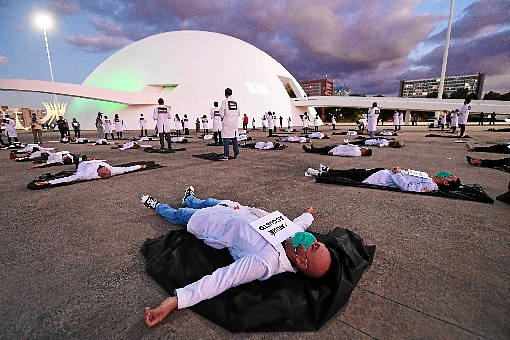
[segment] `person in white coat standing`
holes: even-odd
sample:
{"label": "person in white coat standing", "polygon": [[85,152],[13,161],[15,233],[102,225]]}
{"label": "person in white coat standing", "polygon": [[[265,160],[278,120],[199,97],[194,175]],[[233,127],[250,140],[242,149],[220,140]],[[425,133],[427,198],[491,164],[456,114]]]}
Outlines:
{"label": "person in white coat standing", "polygon": [[144,134],[143,133],[145,130],[145,134],[146,138],[148,136],[147,132],[147,128],[146,127],[147,121],[143,115],[144,114],[140,114],[139,122],[140,128],[140,136],[141,138]]}
{"label": "person in white coat standing", "polygon": [[471,107],[470,106],[471,99],[466,98],[463,106],[460,110],[458,116],[458,124],[460,129],[460,133],[459,136],[462,137],[464,136],[466,124],[467,124],[468,118],[470,111]]}
{"label": "person in white coat standing", "polygon": [[219,158],[222,160],[228,160],[229,152],[229,143],[232,143],[233,147],[234,154],[234,158],[237,158],[239,155],[239,147],[237,138],[238,136],[238,117],[240,116],[240,112],[238,107],[238,103],[232,98],[232,90],[229,88],[225,88],[225,95],[226,99],[221,103],[220,110],[220,116],[223,120],[222,124],[222,128],[224,151],[223,155]]}
{"label": "person in white coat standing", "polygon": [[18,138],[16,129],[15,127],[16,123],[14,119],[10,118],[10,114],[6,114],[6,118],[5,119],[6,123],[5,128],[5,134],[7,137],[9,146],[12,143],[11,138],[13,138],[14,142],[18,142]]}
{"label": "person in white coat standing", "polygon": [[221,144],[223,143],[222,136],[222,122],[220,114],[220,111],[218,107],[218,102],[213,102],[214,107],[210,109],[210,116],[213,124],[212,127],[215,144]]}
{"label": "person in white coat standing", "polygon": [[169,150],[171,149],[170,126],[171,106],[164,105],[164,101],[161,97],[158,100],[158,106],[154,110],[153,115],[153,119],[157,121],[157,130],[159,135],[160,141],[160,149],[163,150],[165,143],[164,145],[165,136],[167,141]]}
{"label": "person in white coat standing", "polygon": [[394,132],[395,130],[396,132],[400,124],[399,121],[399,112],[397,111],[395,111],[393,117]]}
{"label": "person in white coat standing", "polygon": [[371,139],[375,138],[375,135],[377,123],[380,112],[379,108],[377,106],[377,102],[374,102],[368,112],[368,130],[370,134]]}

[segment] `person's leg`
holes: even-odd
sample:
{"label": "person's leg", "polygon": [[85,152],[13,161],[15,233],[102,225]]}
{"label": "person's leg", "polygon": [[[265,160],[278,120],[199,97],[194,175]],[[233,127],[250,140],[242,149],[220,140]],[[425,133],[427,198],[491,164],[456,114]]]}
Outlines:
{"label": "person's leg", "polygon": [[371,139],[375,138],[375,131],[370,131],[370,137]]}
{"label": "person's leg", "polygon": [[198,209],[187,208],[183,208],[175,209],[171,207],[167,204],[159,203],[156,208],[156,212],[167,220],[171,223],[179,225],[186,225],[191,217]]}
{"label": "person's leg", "polygon": [[460,128],[460,136],[463,136],[465,131],[465,124],[458,124]]}
{"label": "person's leg", "polygon": [[326,154],[334,147],[325,146],[327,147],[315,147],[312,145],[309,147],[303,144],[302,147],[305,152],[314,153]]}
{"label": "person's leg", "polygon": [[224,157],[228,157],[229,155],[229,142],[231,138],[223,138],[224,153],[223,154]]}
{"label": "person's leg", "polygon": [[165,144],[164,143],[164,133],[159,133],[160,145],[160,149],[164,149]]}
{"label": "person's leg", "polygon": [[328,178],[334,181],[335,178],[340,178],[349,179],[360,183],[373,174],[384,169],[382,168],[375,168],[373,169],[359,169],[337,170],[331,169],[326,172],[320,174],[319,177],[324,178]]}
{"label": "person's leg", "polygon": [[508,154],[510,153],[510,149],[507,144],[495,144],[497,145],[493,145],[484,147],[475,147],[470,151],[482,152],[499,153]]}
{"label": "person's leg", "polygon": [[216,145],[218,142],[218,132],[216,131],[213,132],[213,138]]}
{"label": "person's leg", "polygon": [[240,152],[239,150],[239,146],[237,138],[233,138],[232,141],[233,139],[233,145],[234,157],[236,158],[238,157]]}
{"label": "person's leg", "polygon": [[219,200],[212,198],[208,198],[204,200],[198,198],[192,195],[190,195],[184,199],[184,205],[189,208],[196,209],[200,209],[215,206],[220,203],[220,200]]}
{"label": "person's leg", "polygon": [[480,165],[484,167],[492,167],[505,165],[510,166],[510,158],[502,158],[504,159],[492,160],[481,160],[481,164]]}
{"label": "person's leg", "polygon": [[[11,143],[11,138],[8,134],[7,138],[9,146]],[[34,142],[35,144],[35,141]]]}
{"label": "person's leg", "polygon": [[223,142],[222,135],[221,131],[218,131],[218,133],[219,143],[222,144]]}
{"label": "person's leg", "polygon": [[171,136],[169,132],[167,133],[165,133],[165,134],[167,141],[168,145],[168,149],[172,149],[171,144]]}
{"label": "person's leg", "polygon": [[38,129],[40,130],[37,130],[38,139],[38,143],[42,143],[43,142],[42,139],[42,129]]}

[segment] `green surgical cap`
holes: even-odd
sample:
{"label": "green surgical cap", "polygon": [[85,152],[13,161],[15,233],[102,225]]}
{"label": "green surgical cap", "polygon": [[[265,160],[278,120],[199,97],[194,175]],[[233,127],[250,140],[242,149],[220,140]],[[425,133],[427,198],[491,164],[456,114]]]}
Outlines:
{"label": "green surgical cap", "polygon": [[449,178],[451,175],[451,173],[446,171],[440,171],[442,172],[438,172],[437,175],[439,178],[443,178],[445,177]]}

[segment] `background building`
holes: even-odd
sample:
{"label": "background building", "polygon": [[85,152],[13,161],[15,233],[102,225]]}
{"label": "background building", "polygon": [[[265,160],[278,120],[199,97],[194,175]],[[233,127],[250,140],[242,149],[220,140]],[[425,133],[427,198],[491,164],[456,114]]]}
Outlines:
{"label": "background building", "polygon": [[[445,78],[444,89],[444,93],[449,97],[454,92],[460,89],[467,89],[469,93],[474,92],[481,100],[485,73],[478,73],[474,75],[467,75],[448,77]],[[399,93],[399,97],[413,98],[422,97],[426,97],[434,92],[438,92],[440,82],[440,78],[428,78],[430,79],[407,80],[407,79],[400,81]]]}
{"label": "background building", "polygon": [[334,87],[334,90],[333,95],[336,96],[349,96],[350,94],[350,88],[348,87],[344,84],[343,86]]}
{"label": "background building", "polygon": [[313,96],[333,96],[334,82],[332,79],[325,78],[321,79],[302,81],[298,81],[305,93],[308,97]]}

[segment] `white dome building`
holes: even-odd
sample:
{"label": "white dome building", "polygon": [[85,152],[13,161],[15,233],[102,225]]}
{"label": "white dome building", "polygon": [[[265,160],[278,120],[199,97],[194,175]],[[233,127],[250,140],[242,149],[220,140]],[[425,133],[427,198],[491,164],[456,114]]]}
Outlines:
{"label": "white dome building", "polygon": [[[215,101],[220,103],[225,99],[224,90],[228,87],[232,89],[234,98],[238,102],[241,113],[238,126],[242,126],[242,114],[248,114],[250,127],[252,118],[256,118],[256,125],[261,127],[261,118],[266,111],[276,112],[277,117],[283,116],[285,124],[289,116],[294,126],[302,126],[300,117],[307,109],[293,107],[286,88],[290,88],[298,98],[304,96],[304,92],[299,84],[283,66],[263,51],[239,39],[216,33],[200,31],[174,31],[148,37],[125,47],[107,59],[88,76],[82,85],[107,89],[154,94],[154,105],[127,105],[118,103],[79,98],[75,98],[68,107],[67,116],[78,118],[83,129],[95,129],[94,123],[98,110],[112,119],[117,112],[128,130],[139,130],[138,120],[142,112],[147,120],[149,129],[153,129],[155,124],[152,119],[153,109],[161,96],[171,108],[172,117],[178,112],[180,118],[187,114],[190,124],[190,130],[193,131],[196,118],[205,115],[209,118],[210,109]],[[312,115],[316,114],[314,108],[307,108]]]}

